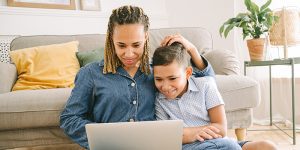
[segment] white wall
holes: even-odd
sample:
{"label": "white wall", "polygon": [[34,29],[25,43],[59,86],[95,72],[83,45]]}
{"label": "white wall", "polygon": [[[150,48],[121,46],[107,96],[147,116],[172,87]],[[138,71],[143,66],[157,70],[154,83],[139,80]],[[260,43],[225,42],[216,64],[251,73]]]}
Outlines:
{"label": "white wall", "polygon": [[[75,10],[42,9],[32,8],[8,7],[6,5],[6,0],[0,0],[0,35],[33,35],[66,34],[82,34],[105,33],[106,31],[108,18],[110,14],[112,9],[122,5],[130,4],[142,7],[148,15],[151,21],[151,28],[166,27],[168,26],[168,21],[166,16],[165,1],[163,0],[153,0],[149,1],[145,0],[116,0],[112,1],[108,0],[100,0],[102,11],[85,11],[79,10],[79,7]],[[76,0],[76,3],[79,4],[79,0]]]}
{"label": "white wall", "polygon": [[[75,10],[60,10],[44,9],[30,8],[8,7],[6,5],[6,0],[0,0],[0,18],[1,22],[0,27],[0,35],[25,35],[74,34],[105,33],[108,19],[112,9],[122,5],[130,4],[140,6],[144,9],[149,16],[151,21],[151,28],[172,27],[177,27],[200,26],[209,30],[212,34],[214,42],[214,49],[226,49],[235,51],[234,36],[232,32],[227,39],[220,37],[218,31],[223,22],[230,17],[234,16],[234,7],[235,1],[224,1],[212,0],[208,1],[204,0],[189,0],[185,1],[179,0],[116,0],[113,1],[105,0],[100,1],[102,10],[100,12],[90,11],[82,11],[78,8]],[[80,0],[75,0],[78,5]]]}
{"label": "white wall", "polygon": [[214,45],[213,43],[215,49],[226,49],[234,51],[234,34],[232,33],[226,38],[221,38],[218,31],[220,27],[229,17],[233,17],[234,13],[234,1],[230,0],[184,0],[186,1],[180,0],[166,0],[166,5],[169,17],[169,23],[171,27],[196,27],[200,26],[205,28],[209,30],[213,37]]}
{"label": "white wall", "polygon": [[[209,30],[213,37],[215,49],[227,49],[236,53],[241,61],[250,59],[249,58],[245,42],[242,40],[241,31],[239,30],[234,30],[226,39],[220,37],[218,31],[220,26],[229,18],[234,16],[240,12],[245,11],[245,7],[242,0],[231,0],[227,1],[213,0],[208,1],[204,0],[150,0],[100,0],[102,11],[83,11],[78,8],[75,10],[59,10],[30,8],[8,7],[6,5],[6,0],[0,0],[0,35],[23,35],[74,34],[105,33],[108,19],[112,9],[124,5],[130,4],[142,7],[149,16],[151,23],[151,28],[172,27],[191,27],[200,26]],[[273,0],[272,8],[278,8],[278,6],[282,5],[281,0]],[[267,1],[254,0],[261,4]],[[76,0],[77,6],[79,6],[79,0]],[[298,0],[288,0],[295,3]],[[290,3],[285,4],[290,6]]]}

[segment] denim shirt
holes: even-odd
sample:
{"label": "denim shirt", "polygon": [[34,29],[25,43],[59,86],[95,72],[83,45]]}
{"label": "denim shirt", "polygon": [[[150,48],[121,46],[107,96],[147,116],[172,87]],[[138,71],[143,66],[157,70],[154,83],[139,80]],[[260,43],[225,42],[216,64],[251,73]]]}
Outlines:
{"label": "denim shirt", "polygon": [[[155,120],[155,93],[156,91],[154,83],[153,74],[147,75],[138,70],[133,78],[121,67],[118,67],[116,74],[109,73],[104,75],[102,72],[104,65],[103,59],[100,63],[98,62],[92,63],[80,69],[75,78],[75,85],[60,117],[60,126],[71,139],[83,147],[89,149],[85,127],[86,124],[91,123],[104,123],[115,122],[140,121]],[[193,75],[197,77],[206,76],[213,76],[214,74],[213,70],[209,63],[204,58],[204,61],[207,67],[203,70],[196,70]]]}

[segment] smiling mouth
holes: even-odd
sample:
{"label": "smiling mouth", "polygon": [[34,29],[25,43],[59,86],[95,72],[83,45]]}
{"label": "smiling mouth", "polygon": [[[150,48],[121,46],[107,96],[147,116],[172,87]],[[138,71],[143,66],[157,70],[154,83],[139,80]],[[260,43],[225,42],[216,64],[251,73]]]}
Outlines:
{"label": "smiling mouth", "polygon": [[128,64],[132,64],[134,61],[134,59],[124,59],[125,63]]}
{"label": "smiling mouth", "polygon": [[173,90],[171,90],[167,92],[163,92],[163,94],[169,97],[169,96],[173,95],[176,91],[175,89]]}

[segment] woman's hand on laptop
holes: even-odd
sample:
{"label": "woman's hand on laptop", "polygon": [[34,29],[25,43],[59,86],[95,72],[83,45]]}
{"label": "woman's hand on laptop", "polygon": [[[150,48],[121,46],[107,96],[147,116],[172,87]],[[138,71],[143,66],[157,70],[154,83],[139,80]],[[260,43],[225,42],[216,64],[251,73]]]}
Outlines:
{"label": "woman's hand on laptop", "polygon": [[183,144],[191,143],[197,141],[202,141],[212,139],[219,138],[223,137],[219,134],[220,130],[219,129],[211,125],[207,125],[209,126],[195,127],[190,127],[184,128],[183,133]]}

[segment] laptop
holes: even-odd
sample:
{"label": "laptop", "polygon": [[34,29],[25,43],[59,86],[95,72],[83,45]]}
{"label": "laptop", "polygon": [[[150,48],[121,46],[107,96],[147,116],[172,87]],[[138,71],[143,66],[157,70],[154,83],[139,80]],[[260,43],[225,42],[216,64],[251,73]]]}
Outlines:
{"label": "laptop", "polygon": [[182,120],[165,120],[161,121],[153,121],[131,122],[105,123],[99,123],[87,124],[85,125],[86,129],[89,146],[90,150],[181,150],[182,146],[183,126]]}

